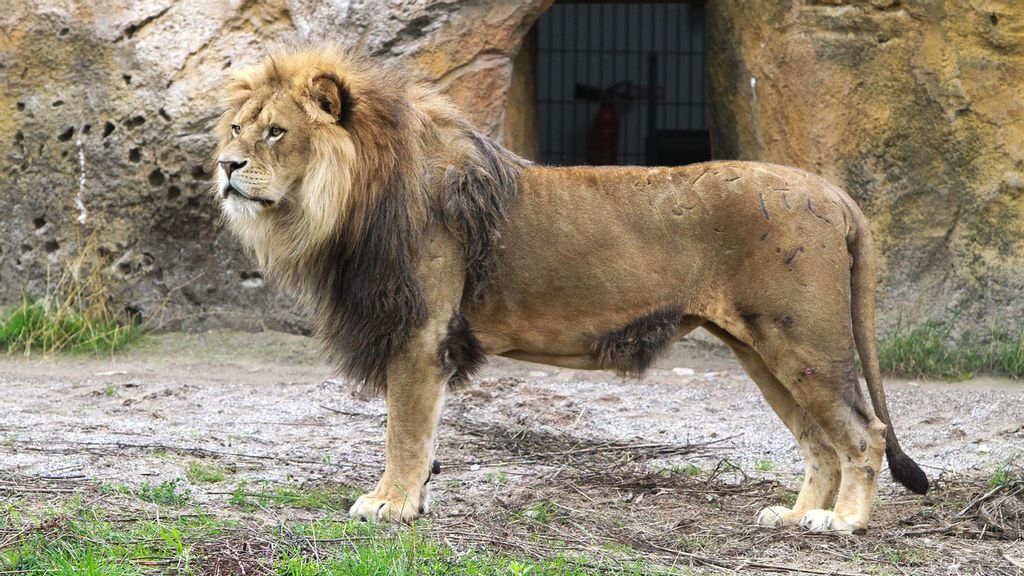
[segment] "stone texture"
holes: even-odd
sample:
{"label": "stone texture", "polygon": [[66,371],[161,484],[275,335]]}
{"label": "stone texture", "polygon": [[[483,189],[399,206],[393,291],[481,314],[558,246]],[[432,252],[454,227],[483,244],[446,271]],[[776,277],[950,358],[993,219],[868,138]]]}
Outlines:
{"label": "stone texture", "polygon": [[[120,305],[139,311],[161,327],[260,326],[302,331],[306,323],[288,298],[266,286],[220,224],[215,203],[207,196],[212,123],[218,112],[218,87],[225,69],[258,60],[273,43],[330,39],[421,70],[456,99],[479,126],[529,155],[532,130],[531,89],[516,78],[529,77],[526,55],[512,66],[524,34],[552,0],[338,0],[150,1],[0,0],[0,304],[17,299],[25,290],[38,296],[90,238],[106,260],[102,270]],[[900,313],[915,320],[950,317],[1020,328],[1024,321],[1024,107],[1024,5],[1014,0],[718,0],[708,3],[715,155],[793,164],[822,174],[851,191],[872,219],[883,261],[882,325],[890,325]]]}
{"label": "stone texture", "polygon": [[513,61],[510,87],[506,97],[506,105],[503,128],[503,141],[508,148],[523,157],[533,161],[538,161],[540,156],[540,136],[538,124],[537,93],[535,80],[537,47],[535,27],[533,32],[529,33],[524,39],[522,48]]}
{"label": "stone texture", "polygon": [[859,202],[872,221],[883,263],[882,325],[891,325],[899,315],[912,320],[957,318],[963,329],[1024,328],[1024,91],[1024,4],[1014,0],[717,0],[709,4],[709,64],[714,117],[713,144],[716,156],[770,161],[799,166],[821,174],[847,189]]}
{"label": "stone texture", "polygon": [[0,303],[15,300],[25,291],[38,296],[90,238],[104,260],[103,273],[120,305],[139,311],[157,327],[260,326],[303,331],[306,323],[288,298],[265,286],[249,260],[219,223],[217,206],[208,195],[212,143],[210,128],[220,110],[218,88],[225,70],[259,60],[275,42],[334,40],[421,70],[447,90],[481,128],[500,137],[513,58],[531,24],[552,1],[360,0],[309,1],[305,0],[157,0],[143,3],[124,0],[0,0],[0,205]]}

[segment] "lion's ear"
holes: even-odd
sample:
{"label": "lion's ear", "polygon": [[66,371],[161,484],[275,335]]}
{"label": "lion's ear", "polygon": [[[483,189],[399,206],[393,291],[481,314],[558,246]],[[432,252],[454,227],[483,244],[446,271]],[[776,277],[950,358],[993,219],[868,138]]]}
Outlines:
{"label": "lion's ear", "polygon": [[346,125],[351,114],[352,99],[348,88],[342,81],[332,74],[319,74],[311,79],[309,87],[309,95],[316,103],[319,108],[336,119],[339,124]]}

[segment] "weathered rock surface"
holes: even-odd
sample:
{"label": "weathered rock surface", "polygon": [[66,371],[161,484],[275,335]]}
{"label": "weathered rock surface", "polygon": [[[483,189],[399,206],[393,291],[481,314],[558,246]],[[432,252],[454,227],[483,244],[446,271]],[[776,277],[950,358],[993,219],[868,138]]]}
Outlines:
{"label": "weathered rock surface", "polygon": [[1024,329],[1024,48],[1024,4],[1013,0],[785,0],[719,0],[709,3],[709,53],[715,124],[713,139],[716,155],[796,165],[820,173],[852,193],[871,219],[883,264],[882,324],[892,324],[901,312],[905,319],[959,318],[964,329],[994,327]]}
{"label": "weathered rock surface", "polygon": [[306,324],[286,297],[268,287],[220,223],[216,204],[208,194],[213,142],[209,131],[220,110],[218,89],[225,70],[258,61],[275,42],[334,40],[421,70],[447,90],[481,128],[500,137],[513,56],[531,24],[552,0],[459,2],[455,0],[336,0],[329,2],[289,0],[199,2],[184,0],[127,1],[0,0],[0,139],[0,302],[10,302],[26,291],[38,297],[65,268],[65,262],[91,238],[105,262],[103,274],[115,290],[116,300],[164,327],[255,326],[302,330]]}
{"label": "weathered rock surface", "polygon": [[[515,55],[531,24],[553,0],[401,0],[131,1],[0,0],[0,303],[15,301],[25,291],[39,296],[90,238],[106,262],[103,271],[119,302],[164,327],[257,326],[302,330],[306,322],[285,296],[267,286],[218,221],[217,205],[208,195],[212,141],[208,130],[219,112],[218,89],[224,70],[258,60],[273,43],[330,39],[424,71],[458,101],[480,127],[498,137],[515,125],[534,126],[526,107],[511,106],[524,117],[505,118]],[[1013,0],[783,0],[717,0],[708,5],[715,155],[793,164],[822,174],[850,191],[871,217],[883,262],[882,324],[891,324],[899,314],[912,319],[952,317],[1022,328],[1024,319],[1024,79],[1024,5]],[[514,81],[513,101],[531,98],[529,86]],[[521,134],[510,143],[529,155],[530,136]]]}

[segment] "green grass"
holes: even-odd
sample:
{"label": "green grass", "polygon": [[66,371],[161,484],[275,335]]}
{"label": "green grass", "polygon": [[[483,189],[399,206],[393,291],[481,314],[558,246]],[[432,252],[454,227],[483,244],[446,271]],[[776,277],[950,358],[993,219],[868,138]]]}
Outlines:
{"label": "green grass", "polygon": [[1001,487],[1008,486],[1016,482],[1024,482],[1024,470],[1011,461],[998,468],[989,481],[990,486],[995,487]]}
{"label": "green grass", "polygon": [[214,464],[207,463],[200,461],[191,461],[185,472],[186,478],[190,483],[195,484],[217,483],[224,480],[226,473],[224,469]]}
{"label": "green grass", "polygon": [[30,575],[60,575],[109,576],[150,574],[162,567],[174,568],[179,574],[197,574],[197,542],[222,535],[229,524],[200,515],[172,520],[141,519],[136,522],[110,521],[101,508],[76,510],[38,519],[37,523],[20,527],[26,528],[24,537],[0,551],[0,572]]}
{"label": "green grass", "polygon": [[73,253],[65,260],[62,269],[51,275],[51,270],[47,269],[47,283],[44,296],[34,299],[27,294],[17,303],[3,309],[0,315],[0,347],[6,347],[9,353],[30,354],[36,352],[47,354],[61,352],[114,353],[138,338],[142,331],[140,313],[116,305],[110,282],[104,271],[110,267],[110,257],[101,249],[97,234],[93,234],[86,238],[78,238]]}
{"label": "green grass", "polygon": [[757,460],[754,464],[754,470],[761,472],[768,472],[773,470],[775,466],[773,462],[769,460]]}
{"label": "green grass", "polygon": [[117,485],[105,484],[101,486],[101,491],[107,493],[118,493],[133,496],[143,501],[165,506],[185,506],[191,502],[191,491],[187,489],[179,489],[179,479],[173,479],[153,486],[147,482],[136,488],[124,485]]}
{"label": "green grass", "polygon": [[660,470],[660,474],[667,477],[676,474],[680,474],[694,477],[699,476],[705,471],[700,467],[693,464],[687,464],[683,465],[677,465]]}
{"label": "green grass", "polygon": [[798,492],[791,490],[787,489],[783,489],[780,495],[780,498],[783,504],[784,505],[791,508],[795,505],[798,497]]}
{"label": "green grass", "polygon": [[549,524],[556,514],[556,509],[555,505],[549,502],[538,502],[531,505],[527,508],[513,515],[516,520],[526,520],[536,522],[540,524]]}
{"label": "green grass", "polygon": [[484,475],[484,479],[489,483],[494,485],[503,486],[509,483],[509,479],[508,474],[502,470],[498,472],[489,472]]}
{"label": "green grass", "polygon": [[1017,379],[1024,378],[1024,332],[990,330],[985,334],[971,333],[956,338],[952,335],[954,323],[927,322],[916,326],[910,326],[900,319],[892,333],[879,341],[879,357],[882,371],[888,374],[911,377],[931,377],[950,380],[962,380],[981,374],[1004,376]]}
{"label": "green grass", "polygon": [[246,481],[238,484],[229,498],[229,504],[246,511],[252,511],[280,507],[287,507],[332,512],[347,511],[358,495],[358,490],[346,486],[323,487],[272,486],[266,485],[259,489],[250,488]]}
{"label": "green grass", "polygon": [[677,541],[677,545],[680,550],[691,553],[714,552],[719,548],[718,542],[712,536],[695,534],[693,535],[682,535]]}
{"label": "green grass", "polygon": [[172,506],[183,506],[189,503],[191,499],[191,491],[187,489],[183,489],[179,492],[178,480],[174,479],[156,485],[152,485],[145,483],[136,490],[135,495],[141,500],[161,505]]}
{"label": "green grass", "polygon": [[6,312],[0,322],[0,347],[5,347],[11,353],[30,353],[34,351],[49,353],[64,351],[77,352],[109,353],[122,349],[141,334],[141,328],[138,323],[69,305],[37,302],[25,297],[21,303]]}
{"label": "green grass", "polygon": [[602,574],[637,576],[648,573],[640,563],[613,569],[585,566],[565,556],[539,560],[526,559],[478,549],[471,549],[463,553],[456,554],[435,537],[424,533],[416,528],[397,528],[358,522],[334,522],[321,520],[313,523],[293,525],[281,529],[280,533],[301,536],[303,541],[350,541],[350,545],[327,557],[313,557],[298,546],[282,548],[275,572],[281,576],[357,575],[370,576],[382,575],[405,576],[421,575],[482,576],[587,576]]}
{"label": "green grass", "polygon": [[926,550],[920,547],[912,545],[907,545],[903,546],[887,544],[882,544],[876,548],[875,553],[880,559],[901,567],[908,567],[921,565],[927,562],[929,558]]}
{"label": "green grass", "polygon": [[405,528],[352,521],[323,520],[254,526],[243,525],[234,520],[215,519],[196,509],[195,513],[179,517],[135,518],[108,512],[103,504],[85,506],[79,501],[73,505],[44,513],[0,514],[0,530],[20,536],[0,550],[0,572],[31,576],[140,576],[144,574],[200,575],[214,573],[238,573],[239,561],[249,568],[245,573],[272,574],[279,576],[411,576],[415,575],[460,576],[595,576],[599,574],[638,576],[649,572],[642,561],[618,563],[616,567],[603,567],[562,556],[537,560],[476,548],[450,549],[442,537],[431,534],[428,522]]}

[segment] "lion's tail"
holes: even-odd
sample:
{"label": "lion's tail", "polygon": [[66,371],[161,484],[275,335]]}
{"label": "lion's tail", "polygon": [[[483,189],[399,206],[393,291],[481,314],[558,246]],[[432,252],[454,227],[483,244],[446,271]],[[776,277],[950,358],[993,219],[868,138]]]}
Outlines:
{"label": "lion's tail", "polygon": [[903,452],[897,439],[888,410],[880,370],[875,331],[875,301],[876,275],[873,243],[867,221],[862,212],[850,201],[851,211],[855,222],[848,237],[848,247],[853,257],[851,276],[851,308],[854,337],[870,396],[876,415],[885,425],[886,455],[893,478],[914,493],[925,494],[929,487],[928,478],[916,462]]}

